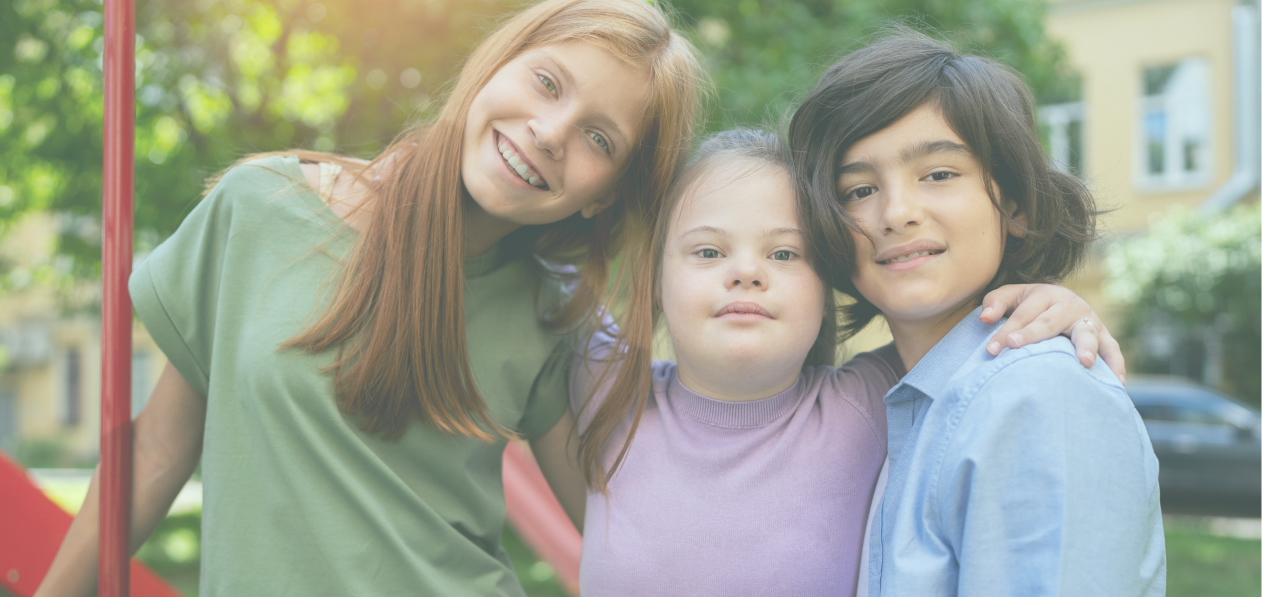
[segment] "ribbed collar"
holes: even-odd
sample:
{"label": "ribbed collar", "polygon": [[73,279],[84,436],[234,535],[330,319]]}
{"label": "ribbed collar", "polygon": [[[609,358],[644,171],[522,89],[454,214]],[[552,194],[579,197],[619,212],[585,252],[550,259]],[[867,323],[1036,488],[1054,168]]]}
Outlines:
{"label": "ribbed collar", "polygon": [[687,388],[678,378],[678,372],[676,368],[668,385],[667,395],[673,408],[683,415],[702,423],[725,428],[755,428],[767,426],[793,411],[801,398],[802,378],[799,374],[798,380],[788,389],[774,396],[758,400],[743,402],[737,402],[718,400],[701,395]]}

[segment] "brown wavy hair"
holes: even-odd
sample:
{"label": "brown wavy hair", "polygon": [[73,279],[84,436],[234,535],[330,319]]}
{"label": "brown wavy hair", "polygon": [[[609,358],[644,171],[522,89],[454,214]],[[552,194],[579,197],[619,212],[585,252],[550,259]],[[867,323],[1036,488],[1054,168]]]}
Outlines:
{"label": "brown wavy hair", "polygon": [[[1090,242],[1096,238],[1096,202],[1084,182],[1054,167],[1040,141],[1031,90],[1018,73],[990,59],[961,53],[947,44],[902,25],[892,27],[872,42],[831,66],[792,117],[788,140],[795,160],[800,214],[821,264],[818,270],[826,282],[855,300],[840,310],[847,316],[840,338],[853,337],[881,312],[858,292],[851,281],[857,256],[852,233],[865,234],[842,204],[837,175],[843,156],[853,144],[884,129],[922,105],[936,105],[953,131],[964,141],[980,164],[988,194],[1006,223],[1025,233],[1022,237],[1008,236],[998,272],[983,292],[1011,283],[1056,283],[1082,262]],[[1016,205],[1012,215],[1000,206],[1000,196]],[[1025,215],[1024,227],[1013,218],[1014,214]]]}
{"label": "brown wavy hair", "polygon": [[[510,60],[531,49],[571,41],[588,42],[649,73],[649,96],[638,141],[613,191],[618,201],[589,220],[576,214],[554,224],[523,227],[504,240],[553,263],[579,266],[573,297],[559,312],[540,315],[546,326],[558,332],[588,322],[618,284],[611,285],[607,262],[620,251],[635,256],[681,159],[685,156],[697,122],[706,78],[693,45],[673,30],[664,9],[639,0],[546,0],[511,17],[471,53],[436,120],[408,129],[367,165],[338,155],[306,151],[278,152],[307,161],[339,163],[371,189],[369,220],[337,278],[330,303],[313,325],[283,345],[313,352],[338,347],[339,358],[331,365],[339,408],[357,419],[363,431],[396,440],[416,418],[446,433],[491,441],[516,435],[494,420],[474,383],[464,329],[462,248],[452,240],[463,238],[462,202],[466,196],[461,177],[462,140],[471,101],[491,77]],[[541,276],[553,269],[538,267]]]}
{"label": "brown wavy hair", "polygon": [[[725,169],[724,175],[738,178],[763,167],[780,168],[791,174],[790,154],[781,136],[766,131],[739,129],[715,133],[701,144],[696,155],[670,187],[654,225],[647,263],[652,267],[634,279],[613,355],[593,385],[593,396],[598,392],[605,395],[580,437],[579,460],[589,486],[605,493],[610,479],[624,461],[641,419],[651,390],[652,335],[662,313],[659,297],[660,273],[672,217],[678,207],[707,176],[726,166],[740,165],[735,173]],[[834,365],[837,345],[836,307],[833,293],[829,290],[825,295],[824,317],[819,334],[803,365]],[[630,427],[611,466],[604,467],[604,457],[625,421]],[[590,395],[579,414],[594,404]],[[814,256],[808,252],[805,258],[815,267]]]}

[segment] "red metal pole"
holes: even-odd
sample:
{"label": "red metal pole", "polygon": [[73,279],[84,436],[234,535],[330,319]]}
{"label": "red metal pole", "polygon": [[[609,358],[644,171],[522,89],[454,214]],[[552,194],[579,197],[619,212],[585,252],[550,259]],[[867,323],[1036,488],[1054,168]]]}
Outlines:
{"label": "red metal pole", "polygon": [[126,287],[133,255],[135,32],[133,0],[105,0],[103,199],[102,295],[101,488],[99,595],[105,597],[126,597],[129,593],[129,527],[131,476],[131,419],[130,392],[132,309]]}

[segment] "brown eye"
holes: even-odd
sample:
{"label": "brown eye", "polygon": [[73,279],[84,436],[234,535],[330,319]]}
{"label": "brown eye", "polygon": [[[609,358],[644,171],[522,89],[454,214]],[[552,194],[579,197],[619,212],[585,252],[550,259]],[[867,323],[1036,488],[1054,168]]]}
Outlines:
{"label": "brown eye", "polygon": [[871,186],[862,186],[851,190],[843,196],[843,201],[856,201],[861,200],[870,196],[876,192],[878,188]]}

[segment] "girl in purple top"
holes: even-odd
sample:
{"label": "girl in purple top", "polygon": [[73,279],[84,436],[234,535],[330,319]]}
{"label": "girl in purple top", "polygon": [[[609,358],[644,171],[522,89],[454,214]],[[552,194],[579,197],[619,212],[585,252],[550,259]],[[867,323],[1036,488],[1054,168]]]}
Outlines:
{"label": "girl in purple top", "polygon": [[[580,583],[584,597],[636,595],[853,595],[859,565],[861,540],[873,488],[886,454],[885,392],[905,373],[893,345],[856,356],[840,368],[833,368],[836,332],[833,294],[812,267],[810,241],[798,220],[787,151],[776,136],[750,131],[730,131],[709,140],[669,194],[654,234],[651,254],[655,264],[650,322],[664,317],[677,361],[651,363],[651,378],[637,374],[635,356],[646,348],[619,338],[611,327],[596,332],[580,352],[570,374],[571,405],[578,414],[582,456],[589,482]],[[1050,314],[1065,329],[1091,312],[1079,298],[1061,300]],[[634,295],[623,320],[629,328],[643,323],[645,295]],[[1067,290],[1046,287],[1042,299],[1026,300],[1031,309]],[[648,392],[625,393],[642,379]]]}

